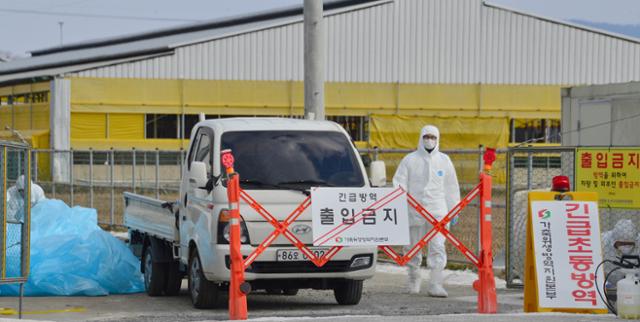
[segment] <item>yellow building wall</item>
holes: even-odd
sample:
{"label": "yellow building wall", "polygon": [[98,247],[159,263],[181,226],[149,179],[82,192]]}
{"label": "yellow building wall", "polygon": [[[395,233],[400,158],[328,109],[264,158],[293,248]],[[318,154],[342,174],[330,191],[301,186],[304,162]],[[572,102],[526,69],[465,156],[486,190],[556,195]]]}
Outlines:
{"label": "yellow building wall", "polygon": [[[293,81],[173,80],[115,79],[101,78],[71,78],[72,147],[77,149],[92,143],[104,147],[150,149],[148,148],[178,149],[187,145],[179,140],[157,140],[144,139],[144,114],[199,114],[277,116],[302,115],[304,101],[303,82]],[[326,114],[337,116],[389,116],[375,121],[379,125],[383,122],[414,121],[434,122],[440,118],[458,118],[454,126],[466,126],[462,120],[477,118],[481,122],[498,119],[501,123],[500,131],[487,134],[492,142],[497,142],[504,147],[508,141],[508,120],[512,118],[519,119],[560,119],[560,86],[516,85],[468,85],[365,83],[346,83],[330,82],[325,85]],[[373,126],[369,146],[377,145]],[[89,129],[87,124],[94,124],[99,128]],[[467,147],[457,144],[451,147]],[[104,116],[98,121],[98,115]],[[399,145],[387,147],[404,147]],[[410,130],[417,132],[419,128]]]}
{"label": "yellow building wall", "polygon": [[[33,147],[37,148],[48,147],[49,129],[50,129],[49,118],[50,85],[49,82],[41,82],[0,87],[0,139],[13,140],[19,140],[12,131],[6,128],[15,130],[23,136]],[[43,141],[47,141],[46,146],[44,145]]]}

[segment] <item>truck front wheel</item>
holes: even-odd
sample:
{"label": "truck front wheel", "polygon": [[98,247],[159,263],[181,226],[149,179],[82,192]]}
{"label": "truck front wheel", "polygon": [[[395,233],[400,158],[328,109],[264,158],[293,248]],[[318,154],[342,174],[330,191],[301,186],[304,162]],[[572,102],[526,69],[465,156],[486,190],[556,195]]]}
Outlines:
{"label": "truck front wheel", "polygon": [[334,294],[335,298],[340,305],[354,305],[358,304],[362,296],[363,284],[363,280],[344,280],[334,287]]}
{"label": "truck front wheel", "polygon": [[153,252],[152,247],[150,242],[144,249],[144,280],[146,291],[149,296],[158,296],[162,295],[165,287],[166,279],[166,264],[154,262]]}
{"label": "truck front wheel", "polygon": [[208,281],[204,275],[202,269],[202,265],[197,250],[194,249],[190,254],[188,278],[189,293],[194,307],[201,309],[206,309],[215,307],[218,295],[218,288],[217,284]]}

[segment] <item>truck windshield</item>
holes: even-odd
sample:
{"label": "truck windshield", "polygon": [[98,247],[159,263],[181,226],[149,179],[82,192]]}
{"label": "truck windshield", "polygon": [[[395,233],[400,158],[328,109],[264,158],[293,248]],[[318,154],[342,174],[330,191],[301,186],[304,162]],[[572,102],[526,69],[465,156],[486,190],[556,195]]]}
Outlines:
{"label": "truck windshield", "polygon": [[240,175],[242,189],[289,189],[296,190],[307,189],[313,186],[348,187],[364,187],[364,179],[351,145],[346,136],[338,132],[302,131],[243,131],[241,132],[227,132],[222,135],[222,149],[231,149],[235,159],[234,168]]}

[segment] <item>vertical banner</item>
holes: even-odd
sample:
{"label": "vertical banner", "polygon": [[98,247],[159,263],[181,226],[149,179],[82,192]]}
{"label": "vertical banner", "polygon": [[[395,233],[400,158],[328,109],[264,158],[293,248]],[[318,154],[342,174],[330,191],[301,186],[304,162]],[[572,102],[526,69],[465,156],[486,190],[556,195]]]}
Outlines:
{"label": "vertical banner", "polygon": [[[532,225],[533,248],[535,256],[535,271],[537,283],[538,304],[540,308],[587,309],[606,309],[596,290],[595,269],[602,260],[599,219],[598,214],[598,203],[590,201],[532,201],[530,218]],[[603,270],[599,270],[597,277],[598,283],[604,282]]]}
{"label": "vertical banner", "polygon": [[605,207],[618,208],[640,208],[640,194],[636,193],[640,190],[640,147],[635,148],[578,148],[576,151],[575,163],[576,175],[575,186],[576,184],[576,191],[586,191],[597,192],[599,197],[599,204]]}

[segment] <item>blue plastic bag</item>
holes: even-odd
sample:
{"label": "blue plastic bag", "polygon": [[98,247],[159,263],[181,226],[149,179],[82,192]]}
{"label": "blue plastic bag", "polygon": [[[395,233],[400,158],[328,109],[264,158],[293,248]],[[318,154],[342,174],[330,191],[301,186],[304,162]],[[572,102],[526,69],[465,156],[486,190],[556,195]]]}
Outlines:
{"label": "blue plastic bag", "polygon": [[[26,296],[98,296],[112,294],[134,293],[144,291],[143,278],[139,270],[140,262],[124,243],[101,229],[97,224],[97,214],[95,209],[76,207],[70,208],[61,200],[44,200],[37,203],[32,209],[30,274],[24,290]],[[8,241],[7,258],[7,276],[20,276],[19,264],[20,260],[19,247],[13,247]],[[19,294],[19,285],[1,285],[0,296],[14,296]],[[8,236],[19,236],[20,225],[7,227],[15,232],[8,232]]]}

